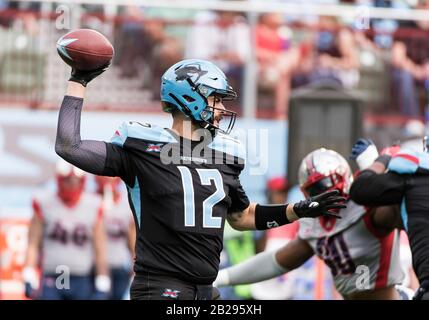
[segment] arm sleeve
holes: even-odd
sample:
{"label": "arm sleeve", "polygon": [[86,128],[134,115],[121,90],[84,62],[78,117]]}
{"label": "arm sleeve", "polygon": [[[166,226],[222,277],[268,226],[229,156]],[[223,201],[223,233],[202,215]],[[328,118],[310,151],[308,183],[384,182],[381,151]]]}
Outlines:
{"label": "arm sleeve", "polygon": [[83,103],[83,99],[77,97],[65,96],[62,103],[59,114],[55,147],[56,153],[65,160],[83,170],[96,175],[119,176],[128,184],[132,185],[133,182],[130,176],[130,162],[126,151],[120,146],[102,141],[85,140],[81,140],[80,132],[81,114]]}
{"label": "arm sleeve", "polygon": [[406,176],[390,172],[383,174],[378,174],[371,170],[363,170],[353,182],[350,191],[350,196],[352,200],[361,205],[370,206],[392,205],[401,203],[405,191],[406,181]]}
{"label": "arm sleeve", "polygon": [[214,285],[219,287],[223,286],[255,283],[276,277],[288,272],[288,270],[279,265],[275,257],[276,251],[264,251],[241,263],[225,269],[220,270],[216,279]]}

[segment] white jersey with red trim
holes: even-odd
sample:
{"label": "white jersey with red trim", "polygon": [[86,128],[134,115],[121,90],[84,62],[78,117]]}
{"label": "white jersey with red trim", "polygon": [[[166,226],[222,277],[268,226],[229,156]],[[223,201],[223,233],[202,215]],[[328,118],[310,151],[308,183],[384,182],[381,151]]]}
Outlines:
{"label": "white jersey with red trim", "polygon": [[132,262],[133,262],[129,248],[129,240],[128,242],[130,224],[132,223],[133,217],[128,203],[122,196],[121,199],[117,202],[104,203],[104,223],[107,235],[107,250],[108,264],[110,268],[131,268]]}
{"label": "white jersey with red trim", "polygon": [[372,290],[402,283],[404,276],[400,266],[399,247],[399,234],[396,230],[385,236],[378,235],[377,230],[373,227],[370,214],[364,207],[360,206],[349,200],[346,209],[341,210],[340,214],[343,219],[300,219],[299,237],[308,242],[318,256],[330,267],[337,291],[344,296],[349,294],[366,290]]}
{"label": "white jersey with red trim", "polygon": [[62,266],[67,267],[70,274],[79,276],[91,274],[90,273],[94,263],[93,236],[93,231],[96,221],[101,218],[101,203],[100,198],[93,195],[84,193],[81,197],[77,205],[72,208],[66,206],[56,194],[48,192],[37,195],[34,199],[33,202],[35,213],[40,215],[44,222],[44,229],[42,253],[42,269],[44,274],[56,274],[65,270],[57,271],[57,267]]}

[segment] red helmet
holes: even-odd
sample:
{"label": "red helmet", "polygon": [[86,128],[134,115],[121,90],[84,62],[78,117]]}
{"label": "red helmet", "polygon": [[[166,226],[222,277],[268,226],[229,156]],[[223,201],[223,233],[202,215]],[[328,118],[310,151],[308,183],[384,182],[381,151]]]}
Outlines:
{"label": "red helmet", "polygon": [[268,191],[287,191],[288,187],[288,181],[285,177],[281,176],[282,177],[274,177],[268,180],[267,183],[267,187]]}
{"label": "red helmet", "polygon": [[86,180],[85,172],[62,159],[60,159],[56,165],[56,171],[57,187],[58,195],[60,198],[67,206],[72,207],[76,205],[80,199],[82,193],[84,189]]}
{"label": "red helmet", "polygon": [[328,190],[339,190],[343,196],[347,197],[349,193],[349,189],[353,179],[350,167],[346,160],[338,153],[332,150],[321,148],[309,153],[301,162],[298,175],[299,177],[299,183],[302,191],[306,197],[317,195]]}

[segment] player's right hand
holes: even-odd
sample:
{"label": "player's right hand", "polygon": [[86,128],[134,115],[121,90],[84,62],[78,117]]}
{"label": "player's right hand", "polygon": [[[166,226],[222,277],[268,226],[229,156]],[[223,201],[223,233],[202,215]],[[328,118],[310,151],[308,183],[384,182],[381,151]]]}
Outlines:
{"label": "player's right hand", "polygon": [[330,190],[332,191],[327,191],[321,194],[307,199],[294,204],[293,209],[296,215],[300,218],[305,218],[309,217],[314,218],[321,216],[328,216],[338,218],[342,218],[338,215],[329,210],[334,210],[336,211],[347,207],[345,204],[346,198],[339,196],[339,190]]}
{"label": "player's right hand", "polygon": [[35,298],[36,292],[38,291],[39,287],[39,277],[36,270],[33,268],[29,267],[25,267],[23,271],[23,279],[25,287],[25,295],[26,297],[31,299]]}
{"label": "player's right hand", "polygon": [[89,82],[95,78],[100,75],[105,71],[106,71],[110,64],[110,63],[107,64],[97,69],[88,71],[78,70],[74,68],[72,69],[71,76],[69,80],[70,81],[76,82],[82,84],[85,88]]}
{"label": "player's right hand", "polygon": [[363,170],[369,167],[375,160],[378,156],[378,152],[376,147],[374,143],[373,143],[371,139],[365,139],[361,138],[356,142],[352,148],[352,153],[351,151],[350,159],[355,160],[360,170]]}

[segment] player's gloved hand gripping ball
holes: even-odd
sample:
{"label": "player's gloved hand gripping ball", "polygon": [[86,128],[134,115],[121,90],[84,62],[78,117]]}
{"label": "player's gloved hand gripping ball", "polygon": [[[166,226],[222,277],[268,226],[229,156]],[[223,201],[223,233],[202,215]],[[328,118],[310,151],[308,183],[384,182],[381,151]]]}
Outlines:
{"label": "player's gloved hand gripping ball", "polygon": [[87,84],[96,77],[103,73],[109,66],[114,55],[114,50],[109,40],[100,33],[94,30],[88,29],[77,29],[79,30],[72,31],[60,38],[57,43],[57,51],[63,61],[73,68],[70,80],[81,84],[86,87]]}
{"label": "player's gloved hand gripping ball", "polygon": [[293,209],[296,215],[300,218],[304,218],[309,217],[313,218],[321,216],[328,216],[338,218],[342,218],[338,215],[329,210],[339,210],[347,207],[344,203],[347,199],[338,195],[341,193],[337,190],[331,190],[316,196],[308,198],[295,204],[294,205]]}

